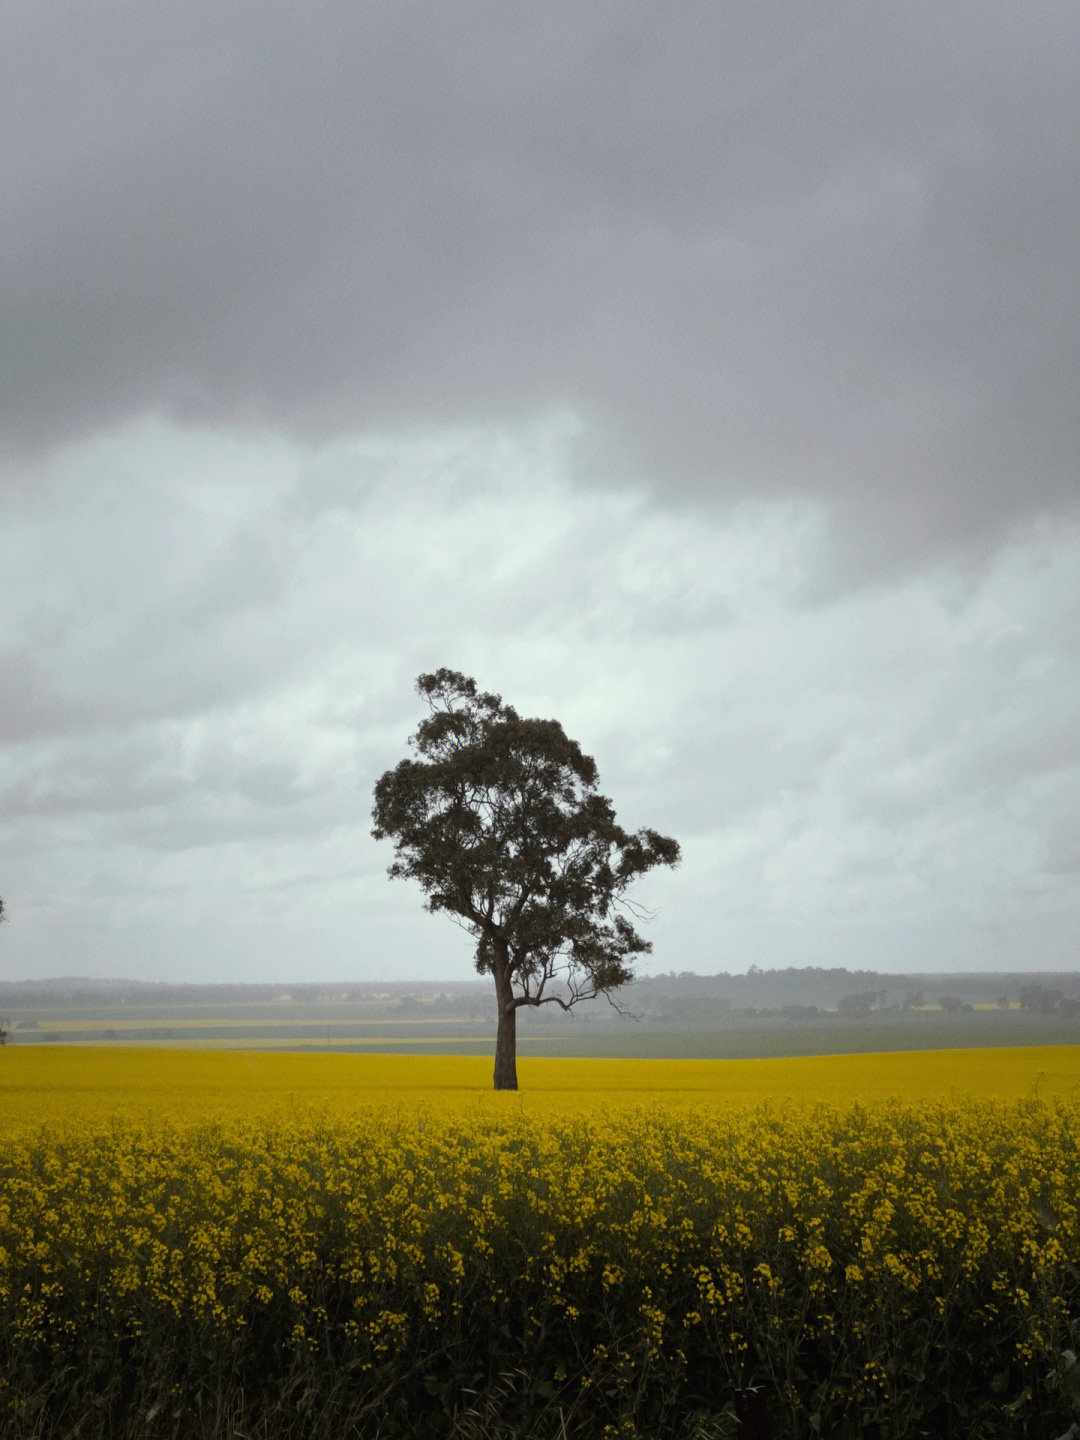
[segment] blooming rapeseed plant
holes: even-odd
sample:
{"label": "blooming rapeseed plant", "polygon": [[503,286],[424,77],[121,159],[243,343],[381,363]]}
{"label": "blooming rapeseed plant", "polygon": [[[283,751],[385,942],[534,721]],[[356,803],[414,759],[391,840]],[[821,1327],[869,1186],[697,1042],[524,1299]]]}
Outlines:
{"label": "blooming rapeseed plant", "polygon": [[768,1383],[783,1435],[903,1433],[905,1423],[944,1433],[965,1406],[975,1433],[996,1434],[1055,1415],[1049,1381],[1080,1320],[1080,1103],[1075,1099],[950,1098],[742,1105],[653,1099],[647,1106],[628,1088],[625,1103],[597,1107],[388,1098],[350,1106],[254,1104],[246,1115],[234,1095],[208,1120],[202,1095],[183,1108],[50,1120],[10,1128],[0,1175],[0,1434],[44,1434],[79,1402],[102,1419],[97,1433],[155,1435],[184,1429],[177,1417],[207,1394],[263,1396],[267,1405],[306,1395],[308,1434],[385,1395],[397,1396],[401,1434],[428,1408],[515,1381],[518,1408],[558,1405],[587,1433],[638,1422],[674,1434],[676,1417],[723,1412],[737,1389]]}

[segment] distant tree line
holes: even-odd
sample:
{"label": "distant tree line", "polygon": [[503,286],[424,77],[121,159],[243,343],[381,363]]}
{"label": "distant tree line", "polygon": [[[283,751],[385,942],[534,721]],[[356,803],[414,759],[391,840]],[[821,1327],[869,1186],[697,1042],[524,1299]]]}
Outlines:
{"label": "distant tree line", "polygon": [[1059,989],[1036,981],[1031,981],[1019,988],[1018,999],[1022,1009],[1043,1014],[1059,1014],[1073,1018],[1080,1017],[1080,997],[1074,993],[1066,994]]}
{"label": "distant tree line", "polygon": [[[740,1016],[809,1019],[817,1015],[852,1018],[937,1008],[957,1014],[974,1005],[1016,1006],[1029,1015],[1080,1017],[1080,973],[904,975],[807,967],[772,971],[754,970],[741,974],[680,972],[638,977],[626,990],[625,1008],[646,1023],[658,1025],[711,1024],[737,1025]],[[437,1005],[442,1015],[457,1014],[484,1018],[490,1015],[489,983],[479,979],[427,981],[401,980],[282,983],[182,984],[66,977],[46,980],[0,981],[0,1008],[23,1008],[29,1004],[106,1007],[274,1004],[291,1007],[384,1003],[421,1012]],[[610,1018],[605,1005],[582,1013],[584,1024]]]}

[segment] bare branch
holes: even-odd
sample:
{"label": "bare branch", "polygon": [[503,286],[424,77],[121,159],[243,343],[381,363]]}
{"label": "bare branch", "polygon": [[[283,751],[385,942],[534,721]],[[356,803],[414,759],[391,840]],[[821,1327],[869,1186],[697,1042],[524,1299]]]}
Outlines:
{"label": "bare branch", "polygon": [[619,1015],[639,1023],[643,1018],[643,1013],[636,1013],[619,1005],[612,992],[608,991],[603,994],[608,1003]]}
{"label": "bare branch", "polygon": [[657,918],[659,911],[650,910],[639,902],[634,901],[623,894],[615,894],[612,903],[628,910],[638,921],[649,922]]}

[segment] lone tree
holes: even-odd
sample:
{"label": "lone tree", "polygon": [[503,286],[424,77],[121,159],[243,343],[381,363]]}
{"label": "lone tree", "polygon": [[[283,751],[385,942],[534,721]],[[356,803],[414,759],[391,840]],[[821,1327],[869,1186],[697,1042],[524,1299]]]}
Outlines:
{"label": "lone tree", "polygon": [[523,719],[497,695],[478,692],[474,679],[444,668],[418,678],[416,688],[431,710],[410,740],[419,758],[405,758],[381,777],[374,789],[373,837],[393,839],[397,857],[387,873],[419,880],[429,912],[445,911],[476,939],[476,970],[494,977],[498,1019],[494,1075],[495,1090],[516,1090],[516,1019],[518,1008],[553,1003],[568,1011],[578,1002],[611,992],[632,979],[631,958],[652,948],[616,908],[632,879],[658,866],[678,863],[678,842],[647,829],[630,835],[617,824],[610,801],[596,792],[597,766],[554,720]]}

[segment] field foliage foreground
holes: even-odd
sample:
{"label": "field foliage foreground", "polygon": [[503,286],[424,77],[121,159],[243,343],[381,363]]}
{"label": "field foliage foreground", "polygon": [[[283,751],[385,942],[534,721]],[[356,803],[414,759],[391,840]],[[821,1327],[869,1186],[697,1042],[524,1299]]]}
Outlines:
{"label": "field foliage foreground", "polygon": [[519,1103],[464,1106],[370,1104],[346,1115],[324,1106],[250,1117],[130,1116],[10,1127],[0,1166],[0,1434],[16,1437],[310,1436],[734,1436],[733,1396],[746,1387],[766,1384],[773,1436],[1060,1436],[1080,1414],[1076,1367],[1069,1362],[1080,1328],[1080,1104],[1075,1097],[759,1101],[749,1105],[643,1103],[633,1093],[621,1104],[590,1110]]}

